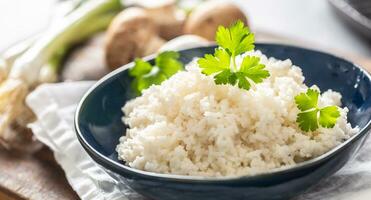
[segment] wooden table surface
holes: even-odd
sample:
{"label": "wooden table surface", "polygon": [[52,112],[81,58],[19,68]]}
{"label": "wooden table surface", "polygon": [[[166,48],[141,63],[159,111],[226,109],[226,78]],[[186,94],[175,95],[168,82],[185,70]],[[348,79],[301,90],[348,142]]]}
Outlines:
{"label": "wooden table surface", "polygon": [[58,166],[53,157],[52,153],[48,148],[44,147],[42,150],[33,155],[23,156],[13,154],[4,150],[0,150],[0,200],[18,200],[22,199],[39,200],[69,200],[78,199],[78,197],[69,185],[65,177],[63,170]]}
{"label": "wooden table surface", "polygon": [[[78,197],[69,185],[61,168],[56,163],[49,149],[43,148],[41,151],[31,156],[18,156],[0,149],[0,200],[21,200],[25,199],[36,200],[52,200],[56,199],[61,200],[69,200],[78,199]],[[293,41],[280,37],[265,33],[257,33],[257,40],[265,42],[275,42],[292,44],[312,48],[314,48],[304,42]],[[347,53],[335,51],[337,55],[343,56],[362,66],[370,72],[371,72],[371,59],[358,56]],[[319,46],[315,49],[321,49]]]}

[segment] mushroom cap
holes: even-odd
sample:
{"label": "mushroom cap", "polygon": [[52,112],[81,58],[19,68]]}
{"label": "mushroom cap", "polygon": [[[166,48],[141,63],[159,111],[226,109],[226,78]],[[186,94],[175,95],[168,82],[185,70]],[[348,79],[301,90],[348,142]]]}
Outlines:
{"label": "mushroom cap", "polygon": [[159,4],[158,6],[146,7],[147,12],[158,26],[159,28],[159,36],[165,39],[168,40],[175,38],[183,33],[183,27],[186,19],[186,15],[184,11],[178,8],[175,1],[168,1],[165,3]]}
{"label": "mushroom cap", "polygon": [[231,25],[238,20],[242,20],[247,26],[247,18],[243,12],[234,4],[230,2],[224,1],[206,1],[198,6],[192,11],[185,24],[184,31],[185,33],[198,35],[207,39],[211,41],[215,39],[215,34],[219,25],[227,26]]}
{"label": "mushroom cap", "polygon": [[130,62],[135,58],[144,56],[147,47],[146,46],[153,38],[157,38],[158,30],[156,25],[151,18],[144,9],[132,7],[125,10],[118,14],[111,23],[108,29],[106,34],[105,49],[105,53],[106,63],[110,69],[114,69],[119,67]]}

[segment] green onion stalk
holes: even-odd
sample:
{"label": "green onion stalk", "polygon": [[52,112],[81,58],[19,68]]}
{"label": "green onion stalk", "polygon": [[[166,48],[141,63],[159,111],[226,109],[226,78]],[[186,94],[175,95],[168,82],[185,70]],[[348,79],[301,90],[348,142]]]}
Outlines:
{"label": "green onion stalk", "polygon": [[25,99],[28,93],[39,84],[46,82],[51,82],[56,81],[57,74],[61,67],[61,64],[67,52],[74,45],[87,39],[94,34],[107,28],[109,24],[116,14],[122,10],[123,8],[119,0],[96,0],[85,2],[67,15],[58,23],[54,24],[43,34],[39,35],[37,39],[23,45],[23,48],[19,48],[14,55],[0,61],[0,145],[7,148],[15,148],[22,141],[22,148],[24,148],[24,143],[21,132],[16,132],[10,127],[19,126],[25,126],[35,118],[32,113],[25,104]]}

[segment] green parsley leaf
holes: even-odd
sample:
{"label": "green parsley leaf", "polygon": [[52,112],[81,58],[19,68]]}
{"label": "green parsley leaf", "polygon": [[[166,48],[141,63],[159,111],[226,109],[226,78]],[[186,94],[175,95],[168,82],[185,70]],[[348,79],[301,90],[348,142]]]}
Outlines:
{"label": "green parsley leaf", "polygon": [[132,82],[132,88],[137,91],[139,95],[140,94],[142,90],[149,88],[150,86],[154,84],[154,85],[158,85],[162,83],[162,82],[168,78],[162,74],[158,74],[155,76],[146,76],[140,77],[136,79]]}
{"label": "green parsley leaf", "polygon": [[238,87],[242,89],[249,90],[251,86],[249,82],[246,78],[246,75],[243,73],[237,73],[238,83]]}
{"label": "green parsley leaf", "polygon": [[172,51],[166,51],[161,53],[156,57],[155,62],[155,66],[152,66],[150,63],[138,58],[135,59],[134,66],[129,71],[129,75],[135,78],[132,82],[132,88],[139,94],[141,94],[142,90],[149,88],[153,84],[157,85],[162,83],[165,80],[169,78],[173,75],[179,71],[183,69],[183,64],[177,60],[179,57],[179,53]]}
{"label": "green parsley leaf", "polygon": [[335,106],[328,106],[321,109],[320,110],[319,123],[322,127],[329,128],[333,128],[336,123],[338,117],[340,117],[340,113],[337,107]]}
{"label": "green parsley leaf", "polygon": [[150,72],[152,68],[151,64],[141,59],[136,58],[134,62],[135,63],[134,67],[129,70],[129,75],[136,77],[139,77],[144,75]]}
{"label": "green parsley leaf", "polygon": [[183,64],[179,61],[177,60],[179,57],[180,56],[178,52],[170,51],[166,51],[161,53],[156,57],[155,62],[156,66],[158,66],[160,70],[160,72],[164,74],[167,78],[171,77],[172,75],[183,69]]}
{"label": "green parsley leaf", "polygon": [[233,25],[229,28],[226,28],[222,26],[219,26],[216,35],[216,41],[218,45],[226,50],[231,56],[235,56],[243,53],[250,50],[254,49],[254,36],[244,24],[243,22],[239,20]]}
{"label": "green parsley leaf", "polygon": [[226,84],[237,85],[239,88],[249,90],[252,83],[260,83],[266,78],[270,76],[269,72],[266,70],[264,65],[259,63],[260,59],[259,57],[244,56],[241,66],[236,66],[236,56],[237,56],[250,50],[254,49],[254,36],[244,24],[242,21],[238,21],[228,29],[222,26],[218,27],[216,35],[216,41],[219,46],[220,47],[215,49],[214,55],[208,54],[198,60],[199,67],[200,67],[203,74],[210,75],[214,75],[214,80],[216,84]]}
{"label": "green parsley leaf", "polygon": [[338,117],[340,117],[340,113],[337,106],[328,106],[321,108],[318,107],[319,91],[312,89],[308,89],[306,93],[301,93],[294,97],[298,108],[302,112],[299,112],[296,120],[299,124],[299,127],[304,131],[315,131],[319,126],[319,125],[325,128],[333,128],[335,125]]}
{"label": "green parsley leaf", "polygon": [[299,95],[295,96],[295,101],[299,109],[299,110],[304,111],[314,108],[316,108],[318,103],[319,92],[316,90],[312,89],[308,89],[306,93],[300,93]]}
{"label": "green parsley leaf", "polygon": [[214,56],[210,54],[206,54],[204,58],[199,58],[198,63],[203,73],[207,75],[216,74],[214,77],[216,84],[228,84],[235,85],[237,84],[239,88],[249,90],[251,86],[251,82],[259,83],[261,82],[270,75],[268,71],[264,70],[265,66],[259,63],[260,58],[247,56],[243,59],[240,69],[236,72],[231,71],[230,63],[231,57],[224,49],[216,49]]}
{"label": "green parsley leaf", "polygon": [[237,82],[239,84],[237,84],[239,88],[249,90],[251,85],[250,84],[246,77],[243,73],[239,72],[237,72],[235,73],[230,71],[230,69],[226,69],[214,76],[215,82],[217,84],[227,84],[236,85]]}
{"label": "green parsley leaf", "polygon": [[236,82],[236,79],[234,73],[233,73],[228,69],[226,69],[224,70],[216,75],[215,74],[214,80],[215,78],[215,83],[218,84],[227,84],[232,82]]}
{"label": "green parsley leaf", "polygon": [[198,61],[199,66],[202,70],[202,73],[209,75],[219,72],[224,71],[222,70],[230,69],[230,59],[231,59],[228,53],[223,49],[219,49],[221,48],[217,49],[216,48],[214,55],[208,54],[205,55],[204,58],[200,58]]}
{"label": "green parsley leaf", "polygon": [[264,71],[265,65],[259,63],[260,59],[259,57],[255,57],[245,56],[243,60],[241,65],[240,72],[244,73],[243,74],[254,82],[256,83],[260,83],[263,82],[264,79],[270,76],[270,75],[269,71],[265,70]]}
{"label": "green parsley leaf", "polygon": [[309,131],[313,131],[317,129],[318,128],[318,124],[317,117],[318,111],[316,110],[311,110],[313,111],[301,112],[299,113],[296,122],[300,123],[299,124],[299,127],[304,131],[308,132]]}

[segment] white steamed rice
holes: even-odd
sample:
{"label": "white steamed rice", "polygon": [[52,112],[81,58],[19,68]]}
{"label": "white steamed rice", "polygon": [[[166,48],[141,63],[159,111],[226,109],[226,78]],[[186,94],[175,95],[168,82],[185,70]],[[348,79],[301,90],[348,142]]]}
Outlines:
{"label": "white steamed rice", "polygon": [[[308,87],[303,83],[304,79],[300,68],[293,66],[290,60],[283,61],[272,58],[268,58],[257,51],[246,54],[258,56],[272,75],[262,83],[255,85],[248,91],[229,85],[216,85],[212,77],[201,74],[196,62],[193,62],[186,67],[186,71],[180,72],[165,81],[160,85],[152,86],[143,92],[142,96],[136,98],[128,102],[123,108],[124,115],[123,120],[129,127],[125,136],[121,137],[120,143],[117,147],[119,158],[125,161],[130,167],[153,172],[184,175],[209,176],[227,176],[250,175],[267,172],[274,169],[293,166],[298,163],[323,154],[342,142],[358,131],[347,122],[347,108],[340,109],[341,115],[333,129],[320,128],[314,132],[306,133],[300,130],[296,121],[296,117],[299,111],[293,99],[298,93],[305,92]],[[320,106],[331,105],[340,105],[341,94],[330,90],[323,93],[319,101]]]}

